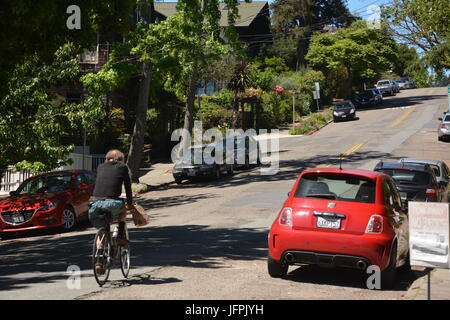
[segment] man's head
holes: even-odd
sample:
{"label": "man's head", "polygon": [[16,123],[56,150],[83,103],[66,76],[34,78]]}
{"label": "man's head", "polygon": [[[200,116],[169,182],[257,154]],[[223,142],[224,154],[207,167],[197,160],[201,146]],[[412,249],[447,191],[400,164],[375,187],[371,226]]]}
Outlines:
{"label": "man's head", "polygon": [[106,159],[105,162],[109,162],[111,161],[124,163],[125,156],[124,155],[120,150],[114,149],[109,151],[108,151],[106,155]]}

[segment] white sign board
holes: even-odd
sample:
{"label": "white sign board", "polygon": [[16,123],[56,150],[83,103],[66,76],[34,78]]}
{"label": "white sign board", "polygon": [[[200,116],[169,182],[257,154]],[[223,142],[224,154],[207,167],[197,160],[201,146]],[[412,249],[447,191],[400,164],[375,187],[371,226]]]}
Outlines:
{"label": "white sign board", "polygon": [[320,87],[319,82],[315,82],[314,85],[315,83],[315,91],[320,91]]}
{"label": "white sign board", "polygon": [[410,201],[408,205],[409,225],[409,235],[410,263],[414,266],[421,266],[435,268],[443,268],[450,269],[449,248],[450,224],[449,203],[414,202]]}
{"label": "white sign board", "polygon": [[320,91],[313,91],[313,96],[314,100],[316,100],[320,99]]}

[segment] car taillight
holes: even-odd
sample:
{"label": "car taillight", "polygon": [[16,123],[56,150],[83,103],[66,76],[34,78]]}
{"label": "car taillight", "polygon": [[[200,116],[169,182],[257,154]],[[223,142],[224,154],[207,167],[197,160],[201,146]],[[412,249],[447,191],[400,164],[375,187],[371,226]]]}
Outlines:
{"label": "car taillight", "polygon": [[279,224],[282,225],[292,226],[292,209],[288,207],[287,207],[282,210],[279,220]]}
{"label": "car taillight", "polygon": [[437,190],[433,188],[428,188],[426,191],[426,197],[429,198],[437,198]]}
{"label": "car taillight", "polygon": [[370,218],[369,222],[366,229],[366,233],[381,233],[383,230],[383,217],[379,215],[372,215]]}

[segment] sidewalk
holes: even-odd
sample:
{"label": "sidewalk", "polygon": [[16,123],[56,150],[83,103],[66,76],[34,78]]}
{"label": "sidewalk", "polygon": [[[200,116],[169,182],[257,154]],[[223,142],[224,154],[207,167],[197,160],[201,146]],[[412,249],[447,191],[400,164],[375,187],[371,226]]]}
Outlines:
{"label": "sidewalk", "polygon": [[[430,300],[450,300],[450,269],[435,269],[431,271],[430,289]],[[403,298],[405,300],[428,300],[428,276],[426,275],[414,281]]]}
{"label": "sidewalk", "polygon": [[152,164],[151,168],[145,170],[141,169],[141,174],[143,175],[139,179],[141,183],[144,183],[150,186],[150,192],[155,188],[168,186],[170,184],[175,183],[172,173],[172,171],[174,164],[171,162],[163,162],[159,163]]}

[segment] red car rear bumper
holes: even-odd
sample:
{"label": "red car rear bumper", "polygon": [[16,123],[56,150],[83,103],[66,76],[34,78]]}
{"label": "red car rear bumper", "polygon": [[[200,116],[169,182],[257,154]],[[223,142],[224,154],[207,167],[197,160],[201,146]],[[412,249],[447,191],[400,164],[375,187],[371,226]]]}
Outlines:
{"label": "red car rear bumper", "polygon": [[34,213],[31,219],[22,223],[18,223],[16,224],[12,223],[7,218],[3,216],[3,213],[0,213],[0,233],[14,232],[30,230],[52,228],[61,226],[63,224],[62,211],[64,210],[58,207],[48,211],[39,211]]}
{"label": "red car rear bumper", "polygon": [[359,260],[365,260],[369,265],[378,265],[382,271],[388,266],[393,240],[388,234],[366,234],[360,235],[313,231],[301,230],[301,231],[290,228],[279,227],[272,230],[269,236],[269,252],[272,259],[279,261],[286,258],[287,253],[293,254],[294,258],[293,262],[304,263],[321,263],[333,265],[340,267],[349,264],[348,267],[354,262],[354,268]]}

